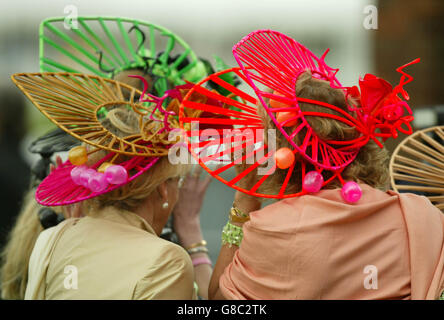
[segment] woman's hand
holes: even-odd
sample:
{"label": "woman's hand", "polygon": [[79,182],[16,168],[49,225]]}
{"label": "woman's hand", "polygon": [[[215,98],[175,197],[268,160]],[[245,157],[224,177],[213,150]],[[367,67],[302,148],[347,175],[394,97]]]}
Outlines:
{"label": "woman's hand", "polygon": [[[233,204],[244,213],[248,214],[252,211],[260,209],[261,203],[257,197],[252,196],[240,191],[236,191],[234,199]],[[257,182],[259,180],[257,174],[257,167],[239,181],[239,186],[246,190],[250,190]],[[250,166],[245,163],[241,163],[236,165],[235,166],[236,174],[238,175],[244,171]]]}
{"label": "woman's hand", "polygon": [[200,242],[203,238],[200,226],[200,213],[206,191],[212,179],[210,175],[200,180],[201,172],[204,170],[199,166],[195,166],[193,171],[187,174],[184,178],[182,186],[179,192],[179,199],[173,211],[173,226],[178,236],[182,246],[186,247],[192,244]]}

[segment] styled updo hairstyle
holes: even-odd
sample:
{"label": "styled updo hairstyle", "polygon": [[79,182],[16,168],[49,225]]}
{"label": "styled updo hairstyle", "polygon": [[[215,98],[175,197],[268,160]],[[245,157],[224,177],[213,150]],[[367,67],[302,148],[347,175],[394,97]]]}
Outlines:
{"label": "styled updo hairstyle", "polygon": [[[151,168],[130,182],[114,190],[89,200],[85,201],[85,208],[98,209],[108,206],[114,206],[121,209],[132,211],[139,207],[142,203],[161,183],[178,177],[185,174],[189,167],[181,164],[171,164],[167,156],[162,156]],[[124,107],[119,107],[109,111],[102,123],[103,126],[114,134],[119,137],[124,137],[139,133],[138,119],[134,113]],[[101,150],[89,155],[87,165],[89,166],[97,161],[106,155],[107,151]],[[132,156],[123,155],[119,155],[117,162],[125,161]]]}
{"label": "styled updo hairstyle", "polygon": [[[345,168],[341,175],[345,181],[359,181],[381,190],[387,190],[389,183],[389,172],[388,168],[389,158],[387,150],[379,146],[371,139],[366,145],[362,147],[354,161]],[[349,113],[344,93],[341,89],[332,88],[328,81],[313,78],[311,73],[307,71],[299,76],[296,83],[296,95],[302,98],[316,100],[336,106]],[[359,134],[355,128],[349,126],[344,123],[330,118],[314,116],[306,116],[306,120],[320,139],[325,140],[349,140],[357,138]],[[260,191],[274,194],[278,193],[285,179],[287,171],[277,168],[275,173],[267,179],[261,187]],[[276,150],[285,147],[293,149],[291,145],[277,128],[262,106],[258,106],[258,112],[262,117],[265,129],[276,129]],[[286,190],[286,194],[299,192],[302,188],[302,172],[301,163],[297,161]],[[306,103],[298,102],[302,111],[320,112],[341,115],[337,112],[322,106]],[[307,130],[303,129],[295,136],[294,140],[299,146],[306,134]],[[341,187],[340,182],[336,179],[323,188],[332,189]],[[325,169],[322,173],[325,181],[332,176],[332,172]],[[310,171],[315,169],[308,161],[303,160],[306,164],[306,170]],[[296,127],[283,127],[289,135]],[[301,155],[296,154],[296,160],[302,159]]]}

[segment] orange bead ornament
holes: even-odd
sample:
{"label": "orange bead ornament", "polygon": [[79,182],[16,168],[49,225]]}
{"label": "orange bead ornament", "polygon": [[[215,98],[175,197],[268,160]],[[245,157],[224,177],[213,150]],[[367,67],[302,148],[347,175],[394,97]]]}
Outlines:
{"label": "orange bead ornament", "polygon": [[284,147],[285,148],[281,148],[276,151],[274,156],[277,167],[281,169],[286,169],[293,165],[293,164],[295,160],[295,156],[292,150]]}
{"label": "orange bead ornament", "polygon": [[[286,121],[290,119],[292,119],[296,117],[296,113],[294,112],[277,112],[276,114],[276,118],[277,122],[281,124]],[[282,125],[284,127],[290,127],[296,125],[298,121],[297,117],[296,119],[289,121]]]}
{"label": "orange bead ornament", "polygon": [[76,146],[69,151],[68,156],[69,159],[72,164],[78,166],[82,165],[86,163],[88,159],[87,152],[86,148],[83,146]]}
{"label": "orange bead ornament", "polygon": [[[287,108],[292,107],[291,105],[284,103],[274,99],[270,98],[270,106],[273,108]],[[284,97],[286,96],[276,91],[273,91],[273,94],[277,96]]]}
{"label": "orange bead ornament", "polygon": [[[276,119],[278,123],[282,123],[287,120],[293,118],[297,115],[296,114],[295,112],[287,112],[283,111],[281,112],[277,112],[276,115]],[[270,105],[273,109],[286,108],[291,108],[292,106],[288,104],[272,99],[270,99]],[[287,122],[282,126],[287,127],[293,126],[297,123],[297,119],[296,118],[295,120]],[[273,91],[273,94],[277,96],[284,97],[286,97],[284,95],[276,91]]]}

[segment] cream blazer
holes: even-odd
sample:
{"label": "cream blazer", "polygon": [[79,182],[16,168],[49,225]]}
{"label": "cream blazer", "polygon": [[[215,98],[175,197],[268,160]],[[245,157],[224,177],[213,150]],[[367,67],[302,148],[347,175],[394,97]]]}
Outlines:
{"label": "cream blazer", "polygon": [[78,219],[69,219],[55,227],[43,231],[38,238],[30,259],[28,284],[24,299],[141,299],[195,299],[194,280],[194,273],[190,257],[182,247],[158,237],[150,225],[143,219],[131,212],[118,210],[112,207],[108,207],[90,216]]}

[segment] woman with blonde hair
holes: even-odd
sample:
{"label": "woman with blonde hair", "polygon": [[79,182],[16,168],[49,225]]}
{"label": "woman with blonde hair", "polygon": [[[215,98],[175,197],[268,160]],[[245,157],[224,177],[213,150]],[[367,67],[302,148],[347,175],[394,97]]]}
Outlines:
{"label": "woman with blonde hair", "polygon": [[[183,80],[194,81],[205,75],[205,70],[189,46],[181,39],[170,31],[146,21],[123,18],[100,17],[77,17],[83,21],[82,25],[90,31],[96,29],[92,25],[99,24],[111,26],[117,22],[124,28],[117,29],[109,27],[113,37],[119,40],[121,35],[131,41],[113,42],[119,52],[127,52],[124,47],[128,46],[136,56],[130,56],[121,61],[113,61],[113,69],[105,70],[104,65],[110,62],[108,49],[102,41],[97,42],[97,52],[88,55],[92,62],[88,67],[88,72],[109,77],[138,89],[142,89],[140,80],[129,75],[145,78],[149,85],[147,92],[161,97],[165,90],[183,82]],[[23,299],[28,277],[28,262],[35,242],[41,231],[55,225],[65,218],[81,216],[80,205],[70,205],[55,209],[39,206],[32,195],[36,192],[34,186],[23,199],[23,207],[9,235],[8,243],[2,251],[1,262],[1,283],[2,299]],[[59,69],[69,72],[81,72],[76,70],[86,70],[83,53],[90,49],[86,43],[78,41],[77,34],[67,30],[64,38],[54,37],[53,31],[58,28],[63,28],[64,18],[48,18],[41,22],[40,54],[45,63],[41,65],[41,71],[52,71],[55,63]],[[198,215],[203,194],[210,180],[199,181],[198,174],[187,178],[181,192],[189,192],[190,187],[196,192],[191,196],[180,196],[182,205],[178,205],[174,210],[175,224],[188,225],[188,227],[179,227],[186,235],[177,235],[182,239],[197,240],[201,238]],[[169,48],[165,48],[168,52],[162,51],[162,46],[156,46],[157,51],[148,51],[145,44],[157,41],[164,37],[173,39],[177,49],[184,50],[180,63],[174,63],[179,56],[169,56]],[[197,273],[197,282],[204,287],[211,269],[206,253],[194,253],[193,256],[201,257],[204,263],[196,265],[196,270],[205,270]],[[177,236],[170,220],[161,237],[177,242]],[[120,123],[124,135],[134,131],[134,122],[130,124]],[[97,33],[95,37],[103,40],[111,34]],[[201,297],[206,297],[206,288],[198,292]],[[182,68],[187,68],[188,72],[178,74]],[[165,72],[174,74],[165,80]],[[40,179],[44,179],[48,172],[45,166],[45,173]],[[147,36],[146,30],[155,31]],[[48,144],[44,149],[51,149],[52,145]],[[73,47],[83,49],[70,51]],[[191,221],[184,224],[185,217]],[[70,50],[69,56],[64,55]],[[45,159],[49,161],[48,153]],[[187,233],[192,233],[191,238]]]}
{"label": "woman with blonde hair", "polygon": [[[62,130],[58,128],[35,140],[30,147],[30,152],[40,154],[41,158],[36,162],[31,170],[32,176],[31,183],[32,187],[23,198],[22,208],[8,236],[8,240],[1,253],[0,279],[2,299],[24,299],[28,276],[29,259],[37,238],[43,230],[56,225],[66,218],[73,217],[77,218],[83,215],[79,205],[67,206],[53,209],[39,205],[34,198],[37,186],[47,175],[54,168],[50,160],[53,154],[59,152],[66,152],[71,148],[79,144],[79,141]],[[203,195],[210,179],[200,182],[198,172],[187,179],[183,190],[191,191],[187,185],[191,184],[193,190],[198,190],[191,196],[182,196],[182,206],[178,205],[175,211],[177,216],[176,220],[181,221],[183,215],[190,216],[194,224],[189,231],[196,234],[192,238],[202,238],[198,216],[202,202]],[[117,74],[115,79],[139,89],[143,89],[140,79],[127,77],[129,75],[148,78],[142,71],[135,69],[131,69]],[[131,124],[119,122],[122,131],[119,135],[126,135],[130,133],[134,133],[137,120],[133,119]],[[205,270],[197,281],[205,287],[211,269],[208,263],[196,268]],[[165,239],[177,242],[178,235],[170,227],[164,229],[161,236]],[[206,289],[199,292],[200,297],[207,297]],[[61,165],[61,157],[56,156],[56,165]],[[108,118],[105,122],[112,127]],[[180,208],[193,209],[189,212]]]}
{"label": "woman with blonde hair", "polygon": [[[65,218],[79,218],[83,216],[83,211],[80,205],[66,206],[54,211],[47,207],[43,207],[34,200],[36,190],[34,186],[24,198],[23,207],[8,238],[8,243],[2,251],[1,282],[2,299],[21,300],[25,298],[25,293],[28,282],[28,270],[30,257],[37,239],[42,231],[56,225]],[[208,177],[204,180],[199,179],[199,171],[197,168],[193,174],[187,174],[180,191],[179,204],[174,207],[175,225],[183,246],[201,241],[202,237],[199,220],[199,215],[204,193],[210,181]],[[196,283],[200,285],[199,296],[206,298],[206,290],[211,269],[207,264],[196,265]],[[208,258],[207,253],[195,253],[194,258]],[[56,162],[59,167],[62,163],[61,158],[57,156]]]}
{"label": "woman with blonde hair", "polygon": [[[54,227],[44,231],[39,235],[30,258],[28,280],[25,299],[191,299],[196,297],[195,280],[201,297],[205,298],[211,270],[211,262],[208,257],[208,251],[200,229],[199,214],[203,196],[210,180],[200,181],[198,170],[190,175],[188,165],[171,165],[168,158],[169,149],[179,141],[168,136],[178,125],[173,111],[166,112],[162,107],[165,97],[161,98],[148,94],[150,101],[147,105],[142,103],[145,93],[123,83],[98,77],[79,74],[21,74],[13,76],[13,81],[44,114],[84,144],[70,149],[68,160],[53,170],[37,188],[36,198],[39,203],[46,206],[77,206],[84,217],[68,219]],[[174,209],[175,213],[174,225],[182,247],[158,237]],[[193,190],[193,194],[182,195],[179,186],[183,180],[183,193]],[[68,101],[79,102],[74,110]]]}
{"label": "woman with blonde hair", "polygon": [[[384,80],[369,74],[359,81],[360,90],[356,87],[343,87],[335,76],[338,70],[330,68],[324,61],[325,54],[319,59],[306,48],[294,40],[276,31],[258,30],[243,38],[232,50],[241,69],[231,69],[240,75],[255,92],[257,99],[245,92],[231,91],[239,98],[235,101],[223,101],[237,106],[237,119],[232,122],[241,130],[254,126],[276,133],[276,141],[271,141],[272,135],[266,135],[262,142],[259,134],[246,139],[244,144],[254,146],[248,151],[245,147],[241,158],[225,165],[237,168],[237,176],[226,182],[219,174],[225,169],[207,170],[219,179],[237,189],[228,222],[222,233],[222,246],[209,287],[209,299],[438,299],[444,290],[444,215],[425,198],[412,194],[399,194],[389,190],[388,154],[381,143],[390,137],[396,138],[399,131],[411,133],[411,111],[405,100],[409,97],[402,87],[413,79],[402,70],[420,59],[397,69],[402,75],[400,84],[394,87]],[[248,162],[249,158],[265,146],[269,147],[268,152],[256,161]],[[272,198],[280,200],[261,208],[261,198]],[[184,106],[194,106],[193,102],[185,101]],[[218,110],[202,107],[210,113]],[[259,170],[265,169],[265,173],[259,174]]]}

